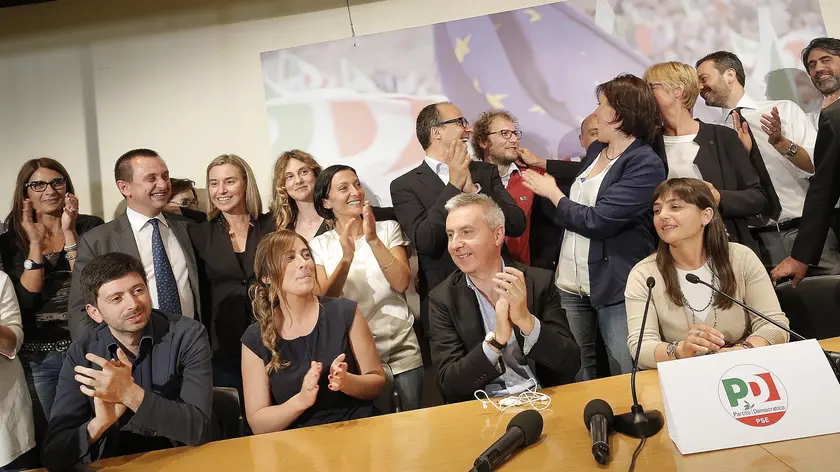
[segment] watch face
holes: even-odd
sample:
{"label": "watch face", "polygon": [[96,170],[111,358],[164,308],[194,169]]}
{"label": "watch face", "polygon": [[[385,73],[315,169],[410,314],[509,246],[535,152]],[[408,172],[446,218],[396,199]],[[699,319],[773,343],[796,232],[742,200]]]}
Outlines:
{"label": "watch face", "polygon": [[32,262],[30,259],[26,259],[24,262],[24,269],[29,270],[32,268]]}

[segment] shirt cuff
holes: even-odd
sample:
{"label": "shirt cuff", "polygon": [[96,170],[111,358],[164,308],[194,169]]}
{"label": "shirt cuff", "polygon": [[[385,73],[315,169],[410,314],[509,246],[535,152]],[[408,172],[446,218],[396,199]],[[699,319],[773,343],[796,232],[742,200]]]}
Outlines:
{"label": "shirt cuff", "polygon": [[531,332],[528,336],[524,336],[523,354],[527,356],[532,348],[537,342],[539,337],[541,324],[538,318],[534,317],[534,326]]}
{"label": "shirt cuff", "polygon": [[501,354],[492,349],[486,341],[482,341],[482,348],[487,358],[493,366],[496,371],[500,373],[502,372],[499,366],[499,361]]}
{"label": "shirt cuff", "polygon": [[478,183],[474,183],[472,184],[476,187],[475,188],[474,194],[478,194],[480,193],[482,188],[480,184]]}

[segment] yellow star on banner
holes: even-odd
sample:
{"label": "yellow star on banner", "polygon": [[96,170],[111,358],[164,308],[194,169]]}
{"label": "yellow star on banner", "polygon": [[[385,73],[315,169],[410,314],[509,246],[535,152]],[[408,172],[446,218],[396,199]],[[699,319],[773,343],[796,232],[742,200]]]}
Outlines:
{"label": "yellow star on banner", "polygon": [[500,101],[508,96],[505,94],[492,94],[488,92],[485,95],[487,103],[493,108],[500,109],[504,108],[504,104]]}
{"label": "yellow star on banner", "polygon": [[546,112],[542,107],[538,105],[534,105],[528,110],[531,112],[537,113],[545,116]]}
{"label": "yellow star on banner", "polygon": [[477,77],[473,79],[473,86],[476,92],[480,94],[482,93],[482,92],[480,87],[478,78]]}
{"label": "yellow star on banner", "polygon": [[469,42],[471,39],[471,33],[464,38],[456,38],[456,46],[454,50],[454,54],[459,62],[463,62],[464,57],[471,52],[469,46]]}
{"label": "yellow star on banner", "polygon": [[525,9],[524,12],[529,15],[530,19],[529,21],[532,23],[537,22],[541,20],[541,15],[534,9]]}

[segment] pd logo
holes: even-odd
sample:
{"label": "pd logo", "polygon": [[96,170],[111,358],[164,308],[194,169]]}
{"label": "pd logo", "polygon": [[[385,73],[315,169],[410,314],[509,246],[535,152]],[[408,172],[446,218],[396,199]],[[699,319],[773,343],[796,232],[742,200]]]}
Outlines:
{"label": "pd logo", "polygon": [[735,419],[749,426],[761,427],[773,425],[781,419],[786,412],[788,403],[787,392],[779,378],[765,368],[754,365],[738,365],[725,372],[721,379],[719,386],[719,395],[722,406]]}

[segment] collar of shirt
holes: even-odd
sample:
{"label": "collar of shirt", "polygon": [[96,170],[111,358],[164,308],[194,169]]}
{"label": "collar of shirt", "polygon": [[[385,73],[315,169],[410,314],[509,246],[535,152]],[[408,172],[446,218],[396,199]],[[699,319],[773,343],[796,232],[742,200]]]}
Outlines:
{"label": "collar of shirt", "polygon": [[152,312],[146,325],[142,331],[142,336],[140,341],[138,354],[136,357],[122,345],[113,335],[110,328],[104,329],[102,338],[107,344],[107,349],[113,359],[118,359],[117,354],[117,349],[122,348],[127,356],[133,361],[141,360],[144,355],[149,352],[155,341],[154,318],[154,312]]}
{"label": "collar of shirt", "polygon": [[[469,275],[465,274],[467,286],[473,290],[476,294],[477,296],[482,297],[484,296],[477,287],[472,281]],[[506,265],[505,267],[504,259],[502,259],[501,264],[501,268],[500,272],[504,272]]]}
{"label": "collar of shirt", "polygon": [[[132,228],[135,233],[139,232],[149,222],[150,218],[130,208],[126,208],[126,214],[128,218],[130,224]],[[158,213],[154,218],[160,220],[165,226],[169,227],[168,223],[162,213]]]}
{"label": "collar of shirt", "polygon": [[755,109],[757,108],[757,102],[752,99],[748,95],[744,94],[737,104],[735,108],[727,108],[723,109],[724,117],[725,119],[729,119],[733,110],[736,108]]}
{"label": "collar of shirt", "polygon": [[435,173],[442,180],[446,183],[448,182],[449,174],[449,169],[448,165],[431,157],[426,154],[424,161]]}
{"label": "collar of shirt", "polygon": [[501,179],[506,181],[508,179],[512,176],[514,172],[520,172],[520,170],[516,164],[515,163],[511,163],[506,174],[501,176],[500,175]]}

